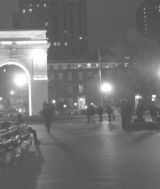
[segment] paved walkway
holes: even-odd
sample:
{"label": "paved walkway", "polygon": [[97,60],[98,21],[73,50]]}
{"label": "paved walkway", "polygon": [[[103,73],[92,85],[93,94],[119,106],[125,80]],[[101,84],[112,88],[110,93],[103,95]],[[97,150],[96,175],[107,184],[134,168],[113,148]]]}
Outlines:
{"label": "paved walkway", "polygon": [[86,120],[77,121],[64,121],[56,123],[53,123],[50,135],[46,132],[46,129],[43,124],[32,125],[37,131],[41,143],[40,147],[42,156],[37,156],[33,158],[28,158],[13,170],[5,175],[0,181],[0,188],[7,189],[70,189],[150,189],[159,189],[160,183],[160,134],[156,131],[143,131],[125,132],[121,129],[120,122],[120,117],[117,117],[116,121],[111,124],[105,121],[101,124],[86,124]]}

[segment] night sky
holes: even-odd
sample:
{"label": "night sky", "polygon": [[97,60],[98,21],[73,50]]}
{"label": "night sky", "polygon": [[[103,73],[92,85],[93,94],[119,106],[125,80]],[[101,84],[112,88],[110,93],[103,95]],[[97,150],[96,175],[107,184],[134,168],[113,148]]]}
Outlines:
{"label": "night sky", "polygon": [[[88,8],[88,27],[89,37],[90,49],[104,48],[114,43],[114,42],[117,38],[121,36],[127,31],[135,27],[135,12],[138,5],[139,0],[87,0]],[[13,12],[17,9],[17,0],[0,0],[0,29],[11,29],[12,27],[12,16]]]}

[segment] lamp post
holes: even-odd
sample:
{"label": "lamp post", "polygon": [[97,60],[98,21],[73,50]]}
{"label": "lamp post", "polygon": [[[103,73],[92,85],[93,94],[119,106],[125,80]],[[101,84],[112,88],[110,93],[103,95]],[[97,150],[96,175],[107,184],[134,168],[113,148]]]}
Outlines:
{"label": "lamp post", "polygon": [[[102,82],[102,73],[101,69],[102,59],[100,51],[100,49],[98,49],[98,60],[99,64],[98,67],[99,81],[99,85],[101,88]],[[100,100],[100,104],[102,107],[102,96],[101,92],[99,96]]]}

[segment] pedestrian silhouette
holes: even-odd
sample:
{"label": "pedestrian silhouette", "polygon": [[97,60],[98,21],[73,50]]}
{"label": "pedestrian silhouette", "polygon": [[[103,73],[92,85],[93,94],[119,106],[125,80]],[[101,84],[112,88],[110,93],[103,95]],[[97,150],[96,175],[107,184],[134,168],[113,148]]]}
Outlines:
{"label": "pedestrian silhouette", "polygon": [[87,117],[87,121],[88,123],[93,122],[94,122],[94,118],[93,118],[95,113],[95,109],[93,105],[91,104],[87,107],[86,111]]}
{"label": "pedestrian silhouette", "polygon": [[157,116],[157,108],[155,104],[155,102],[151,102],[150,110],[150,114],[152,121],[152,122],[156,122]]}
{"label": "pedestrian silhouette", "polygon": [[43,108],[43,115],[45,123],[46,128],[48,133],[50,133],[50,127],[52,120],[52,110],[49,104],[47,103]]}
{"label": "pedestrian silhouette", "polygon": [[103,109],[102,105],[99,105],[97,109],[97,112],[99,116],[99,122],[102,122],[103,110]]}
{"label": "pedestrian silhouette", "polygon": [[107,108],[106,109],[108,116],[108,121],[111,122],[113,113],[113,109],[110,104],[107,104]]}

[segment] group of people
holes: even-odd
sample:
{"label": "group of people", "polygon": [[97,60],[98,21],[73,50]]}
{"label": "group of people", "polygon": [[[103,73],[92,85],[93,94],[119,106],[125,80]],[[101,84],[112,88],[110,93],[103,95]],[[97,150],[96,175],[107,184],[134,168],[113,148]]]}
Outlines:
{"label": "group of people", "polygon": [[[141,99],[139,99],[139,100],[135,108],[136,109],[134,109],[130,100],[123,99],[121,103],[121,112],[122,124],[122,128],[125,129],[129,128],[131,124],[133,116],[133,112],[135,111],[136,118],[134,120],[135,123],[141,123],[145,122],[144,116],[145,108],[144,101]],[[154,101],[152,101],[149,107],[149,111],[152,122],[155,123],[157,120],[158,115],[160,111],[159,112],[159,108],[156,106],[156,102]]]}
{"label": "group of people", "polygon": [[102,122],[104,112],[106,112],[108,115],[108,121],[111,122],[113,118],[114,120],[115,118],[115,116],[112,106],[109,104],[108,103],[104,109],[102,105],[100,105],[97,107],[96,108],[93,104],[89,104],[86,110],[87,119],[88,123],[93,122],[94,122],[94,115],[97,114],[99,115],[99,122]]}

